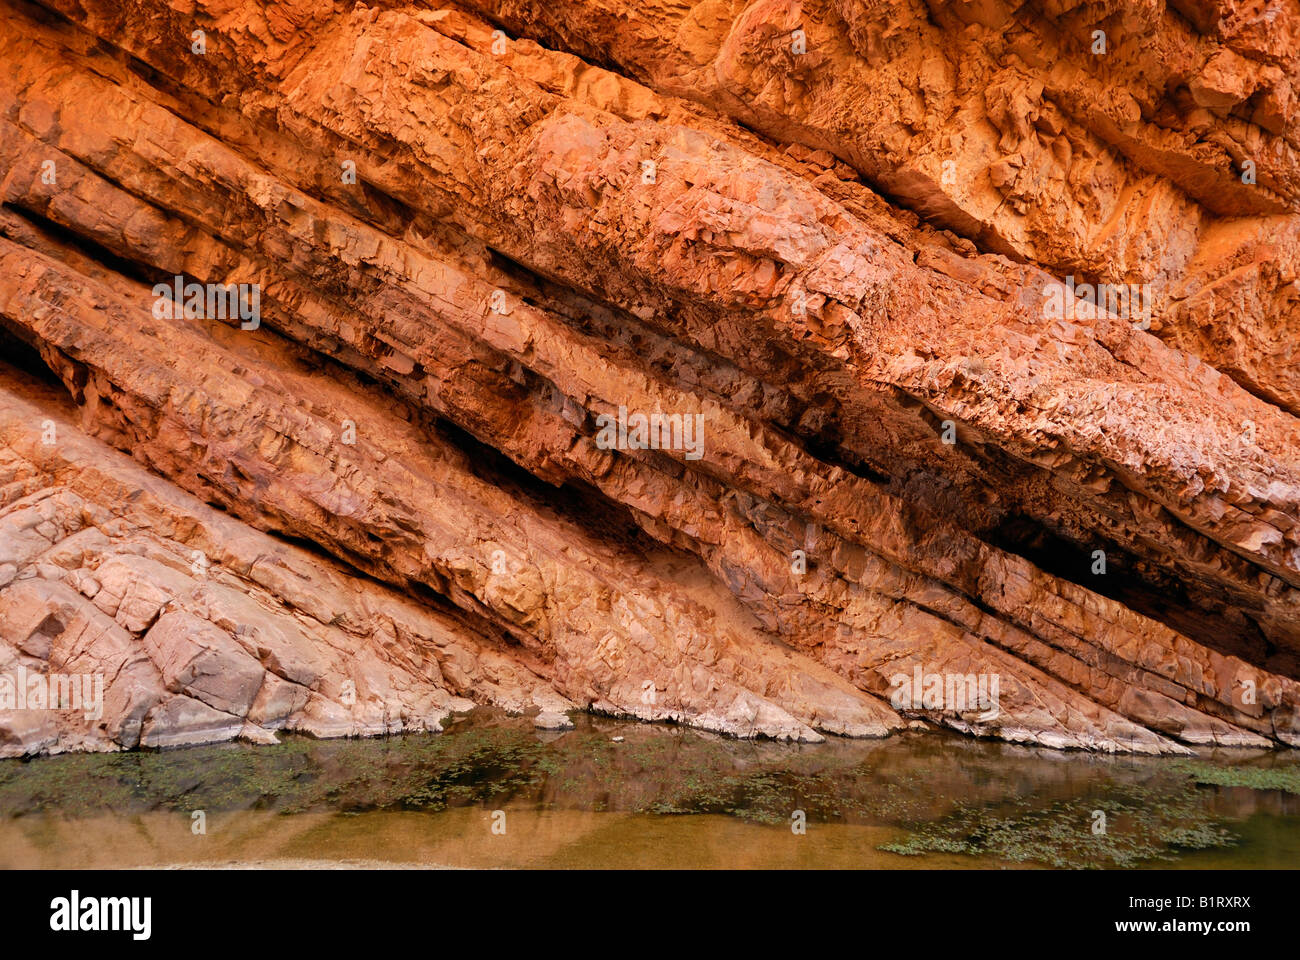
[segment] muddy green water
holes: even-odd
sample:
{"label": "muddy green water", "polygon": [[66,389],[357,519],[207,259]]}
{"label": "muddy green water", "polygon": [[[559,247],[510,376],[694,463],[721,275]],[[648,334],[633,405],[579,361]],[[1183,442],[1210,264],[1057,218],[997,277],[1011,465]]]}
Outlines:
{"label": "muddy green water", "polygon": [[0,762],[0,867],[108,867],[180,865],[527,867],[915,867],[1290,868],[1300,866],[1300,757],[1297,752],[1207,751],[1194,760],[1097,757],[917,732],[884,740],[800,745],[731,740],[677,727],[579,717],[574,731],[542,733],[526,719],[480,710],[456,720],[444,734],[346,741],[291,739],[271,748],[240,745]]}

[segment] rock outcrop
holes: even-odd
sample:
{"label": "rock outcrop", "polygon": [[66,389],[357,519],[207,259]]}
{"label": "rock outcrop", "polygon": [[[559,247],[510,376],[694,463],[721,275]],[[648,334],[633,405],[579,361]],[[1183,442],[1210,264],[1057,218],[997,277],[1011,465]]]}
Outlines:
{"label": "rock outcrop", "polygon": [[573,708],[686,723],[743,737],[881,736],[917,724],[1063,748],[1178,754],[1200,745],[1300,745],[1300,163],[1295,98],[1300,10],[1228,0],[1119,3],[790,0],[629,5],[608,0],[464,0],[461,4],[5,0],[0,18],[0,674],[43,688],[103,682],[95,710],[0,703],[0,753],[164,746],[298,730],[324,737],[438,728],[447,712],[489,702],[557,726]]}

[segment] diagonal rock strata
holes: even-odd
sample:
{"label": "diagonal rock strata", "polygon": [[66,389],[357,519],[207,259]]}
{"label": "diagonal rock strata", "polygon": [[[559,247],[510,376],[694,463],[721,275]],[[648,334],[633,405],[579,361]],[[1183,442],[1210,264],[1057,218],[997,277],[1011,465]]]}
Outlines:
{"label": "diagonal rock strata", "polygon": [[[1115,128],[1104,103],[1061,108],[1061,69],[1030,62],[1007,74],[973,39],[1000,30],[1021,57],[1031,36],[1079,34],[1069,16],[958,4],[880,37],[878,11],[765,3],[627,12],[586,3],[431,9],[399,3],[332,13],[292,3],[195,17],[162,3],[94,4],[5,7],[2,32],[0,322],[14,351],[60,379],[88,432],[229,515],[243,538],[269,531],[311,542],[330,556],[300,563],[369,577],[482,653],[454,684],[419,674],[427,633],[355,631],[395,673],[361,709],[339,703],[346,663],[288,678],[222,614],[183,603],[152,625],[130,618],[98,633],[150,677],[154,740],[123,732],[11,734],[19,752],[269,734],[277,726],[327,733],[432,727],[458,697],[522,707],[578,706],[736,733],[800,739],[884,735],[908,722],[891,704],[902,676],[998,676],[998,715],[950,707],[901,711],[968,732],[1060,747],[1176,753],[1196,744],[1299,743],[1300,525],[1293,363],[1244,342],[1244,315],[1286,341],[1292,190],[1287,163],[1262,167],[1259,192],[1224,174],[1212,150],[1177,143],[1176,124]],[[1044,133],[1091,151],[1132,181],[1106,202],[1148,219],[1122,224],[1071,195],[1024,192],[1006,213],[975,193],[934,196],[916,185],[945,148],[942,117],[975,110],[971,80],[988,77],[979,120],[1007,143]],[[1166,43],[1165,73],[1131,95],[1160,112],[1153,90],[1207,56],[1192,90],[1218,118],[1225,153],[1261,123],[1288,163],[1287,118],[1238,114],[1225,93],[1236,56],[1268,63],[1260,105],[1295,71],[1285,54],[1219,24],[1191,31],[1175,12],[1107,21]],[[121,591],[185,598],[194,590],[117,544],[69,567],[14,550],[15,638],[39,611],[77,603],[78,570],[108,567]],[[1044,318],[1040,291],[1062,272],[1126,281],[1134,264],[1156,271],[1156,337],[1113,315]],[[917,63],[934,30],[953,31],[962,80],[921,65],[923,131],[902,135],[887,110],[852,131],[826,125],[877,87],[907,114],[905,62]],[[154,284],[186,281],[257,286],[259,327],[160,312]],[[622,409],[703,418],[700,449],[606,449],[599,425]],[[757,54],[803,19],[817,56],[783,73]],[[1118,258],[1096,230],[1149,250],[1151,235],[1177,236],[1182,253]],[[6,450],[38,443],[43,397],[14,416]],[[268,683],[307,700],[271,717],[256,704]],[[637,24],[597,57],[592,41],[625,15]],[[109,455],[79,439],[65,470]],[[1073,226],[1046,248],[1041,222],[1064,216]],[[40,482],[52,503],[67,495],[57,469]],[[204,30],[205,53],[188,55],[192,30]],[[302,657],[333,634],[290,644]],[[21,497],[4,513],[27,528]],[[497,22],[539,41],[502,39]],[[914,53],[881,61],[876,45]]]}

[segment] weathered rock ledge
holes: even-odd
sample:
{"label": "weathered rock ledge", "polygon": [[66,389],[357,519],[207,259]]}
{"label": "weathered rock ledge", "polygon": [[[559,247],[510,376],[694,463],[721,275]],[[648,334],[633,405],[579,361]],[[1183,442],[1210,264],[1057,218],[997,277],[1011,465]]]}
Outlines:
{"label": "weathered rock ledge", "polygon": [[[705,0],[693,6],[584,0],[345,4],[79,0],[1,0],[0,17],[0,755],[174,745],[298,731],[328,737],[437,729],[448,712],[491,702],[559,729],[574,708],[681,723],[745,737],[882,736],[918,723],[1059,748],[1179,754],[1200,745],[1300,746],[1300,149],[1295,106],[1300,11],[1219,0],[1099,2]],[[650,448],[611,439],[610,420],[657,412],[699,429]],[[36,689],[103,684],[95,712],[3,698],[34,676]],[[176,285],[240,289],[256,310],[184,309],[159,293]],[[1135,300],[1052,311],[1050,292],[1063,284],[1137,292]],[[995,703],[953,700],[966,679]],[[898,699],[902,678],[917,678],[917,703]]]}

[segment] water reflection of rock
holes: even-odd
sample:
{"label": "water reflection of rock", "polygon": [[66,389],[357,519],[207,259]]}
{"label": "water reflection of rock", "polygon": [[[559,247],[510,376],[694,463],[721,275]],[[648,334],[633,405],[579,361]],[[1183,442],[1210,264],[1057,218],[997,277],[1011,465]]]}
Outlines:
{"label": "water reflection of rock", "polygon": [[[531,719],[482,709],[454,723],[446,734],[373,740],[295,741],[258,751],[238,746],[213,746],[170,752],[52,758],[20,767],[0,766],[0,813],[23,817],[42,805],[77,816],[105,808],[139,812],[162,809],[378,810],[384,809],[436,810],[482,804],[632,813],[725,814],[765,823],[786,823],[794,809],[803,809],[811,822],[901,824],[940,819],[960,809],[1030,798],[1043,806],[1082,799],[1172,794],[1194,789],[1208,816],[1300,816],[1300,795],[1240,786],[1193,786],[1183,760],[1072,753],[935,734],[904,734],[885,740],[832,739],[819,745],[735,740],[683,727],[632,723],[582,715],[569,731],[536,730]],[[1202,757],[1203,764],[1230,764],[1233,771],[1300,769],[1300,762],[1283,753],[1230,751]]]}

